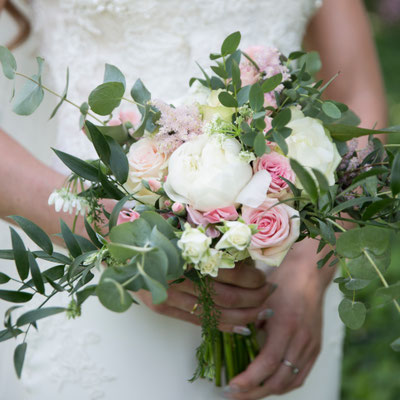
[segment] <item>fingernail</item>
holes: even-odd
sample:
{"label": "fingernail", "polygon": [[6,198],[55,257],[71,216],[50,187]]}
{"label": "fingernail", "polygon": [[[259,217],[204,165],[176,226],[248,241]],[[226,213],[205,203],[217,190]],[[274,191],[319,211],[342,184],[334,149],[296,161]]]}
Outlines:
{"label": "fingernail", "polygon": [[228,385],[223,388],[223,393],[226,394],[240,393],[241,391],[240,387],[236,385],[232,384],[230,385]]}
{"label": "fingernail", "polygon": [[266,320],[270,318],[274,315],[274,311],[271,309],[264,309],[266,310],[262,310],[258,315],[258,320]]}
{"label": "fingernail", "polygon": [[250,336],[251,334],[251,330],[248,328],[244,326],[235,326],[232,331],[237,334],[245,336]]}

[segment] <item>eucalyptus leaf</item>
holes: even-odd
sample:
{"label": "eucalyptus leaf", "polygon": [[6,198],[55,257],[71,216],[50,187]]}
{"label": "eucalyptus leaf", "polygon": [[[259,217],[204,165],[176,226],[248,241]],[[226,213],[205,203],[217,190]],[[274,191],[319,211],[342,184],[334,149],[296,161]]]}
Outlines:
{"label": "eucalyptus leaf", "polygon": [[390,186],[393,196],[396,196],[399,192],[400,194],[400,152],[397,152],[395,156],[392,164],[390,182]]}
{"label": "eucalyptus leaf", "polygon": [[1,290],[0,291],[0,299],[11,302],[16,303],[24,303],[30,301],[33,296],[33,294],[31,293],[19,291]]}
{"label": "eucalyptus leaf", "polygon": [[66,246],[73,257],[75,258],[81,255],[82,251],[74,235],[66,223],[61,219],[60,218],[61,234],[63,239],[66,245]]}
{"label": "eucalyptus leaf", "polygon": [[316,204],[318,197],[318,192],[317,187],[313,178],[307,170],[299,163],[295,159],[290,159],[290,163],[291,167],[295,173],[300,182],[304,189],[310,197],[311,201]]}
{"label": "eucalyptus leaf", "polygon": [[141,214],[141,218],[147,221],[152,228],[157,225],[157,229],[165,236],[169,239],[171,239],[171,240],[176,238],[175,231],[175,230],[162,216],[155,212],[150,211],[146,211]]}
{"label": "eucalyptus leaf", "polygon": [[288,146],[284,138],[280,133],[279,131],[275,130],[272,131],[272,136],[274,140],[278,145],[284,154],[285,155],[287,155],[288,151]]}
{"label": "eucalyptus leaf", "polygon": [[92,110],[96,113],[100,115],[107,115],[111,114],[114,109],[119,106],[125,91],[124,85],[120,82],[106,82],[96,87],[90,94],[89,97],[88,102]]}
{"label": "eucalyptus leaf", "polygon": [[249,101],[249,96],[250,90],[252,86],[251,85],[247,85],[247,86],[242,87],[239,91],[237,95],[237,100],[239,108]]}
{"label": "eucalyptus leaf", "polygon": [[222,105],[226,107],[238,107],[238,103],[236,100],[230,93],[224,91],[219,93],[218,98]]}
{"label": "eucalyptus leaf", "polygon": [[53,149],[53,150],[63,163],[73,172],[84,179],[94,182],[99,182],[98,172],[97,168],[83,160],[71,155],[58,150]]}
{"label": "eucalyptus leaf", "polygon": [[341,116],[341,112],[337,106],[332,102],[331,101],[327,101],[322,104],[322,111],[329,117],[333,119],[339,119]]}
{"label": "eucalyptus leaf", "polygon": [[31,221],[23,217],[14,215],[11,217],[31,239],[34,242],[43,250],[50,255],[53,253],[53,246],[51,241],[48,235],[37,225]]}
{"label": "eucalyptus leaf", "polygon": [[360,302],[354,302],[346,298],[344,298],[341,302],[339,306],[339,314],[341,319],[346,326],[351,329],[355,330],[361,328],[364,323],[366,316],[366,308],[364,304]]}
{"label": "eucalyptus leaf", "polygon": [[15,338],[22,333],[23,333],[23,331],[19,329],[11,329],[13,330],[7,329],[3,329],[5,330],[0,331],[0,343],[7,340],[14,338]]}
{"label": "eucalyptus leaf", "polygon": [[254,151],[257,157],[261,157],[266,151],[267,146],[266,145],[266,141],[263,132],[258,132],[254,140]]}
{"label": "eucalyptus leaf", "polygon": [[123,74],[116,66],[109,64],[105,64],[105,69],[103,83],[110,82],[119,82],[123,84],[124,88],[126,88],[126,80]]}
{"label": "eucalyptus leaf", "polygon": [[386,300],[392,300],[400,298],[400,282],[398,282],[394,284],[387,287],[384,287],[378,288],[375,294],[380,297],[384,298]]}
{"label": "eucalyptus leaf", "polygon": [[267,79],[262,83],[262,89],[264,93],[267,93],[273,91],[282,81],[282,75],[283,74],[279,73]]}
{"label": "eucalyptus leaf", "polygon": [[19,379],[21,376],[27,347],[27,343],[23,342],[17,346],[14,352],[14,365],[16,373]]}
{"label": "eucalyptus leaf", "polygon": [[221,48],[221,55],[226,56],[226,55],[234,53],[238,47],[240,43],[241,39],[241,33],[238,31],[229,35],[223,42]]}
{"label": "eucalyptus leaf", "polygon": [[102,305],[108,309],[115,312],[123,312],[127,310],[132,305],[132,300],[129,294],[120,283],[113,279],[109,278],[105,278],[101,280],[96,289],[96,293]]}
{"label": "eucalyptus leaf", "polygon": [[31,252],[28,252],[29,266],[30,269],[33,282],[36,288],[39,293],[44,294],[45,292],[44,284],[42,276],[38,265],[35,258]]}
{"label": "eucalyptus leaf", "polygon": [[18,233],[13,229],[15,228],[10,227],[12,246],[13,248],[14,258],[18,273],[21,279],[21,280],[25,280],[28,276],[29,272],[29,268],[28,253],[22,240]]}
{"label": "eucalyptus leaf", "polygon": [[16,325],[20,327],[21,326],[32,323],[44,318],[64,312],[67,310],[63,307],[48,307],[46,308],[40,308],[26,312],[19,317],[16,322]]}
{"label": "eucalyptus leaf", "polygon": [[280,112],[273,118],[272,122],[272,126],[275,128],[282,128],[284,127],[290,122],[291,118],[291,111],[288,107]]}
{"label": "eucalyptus leaf", "polygon": [[16,114],[21,115],[30,115],[38,108],[42,101],[44,96],[44,92],[41,86],[38,84],[39,78],[36,74],[31,79],[27,81],[17,94],[14,100],[13,110]]}
{"label": "eucalyptus leaf", "polygon": [[258,83],[256,83],[251,86],[249,93],[249,100],[251,109],[256,112],[260,111],[263,107],[264,103],[264,95],[263,91]]}
{"label": "eucalyptus leaf", "polygon": [[15,59],[13,55],[6,47],[2,46],[0,46],[0,62],[2,65],[3,72],[6,77],[7,78],[11,80],[15,78],[15,73],[17,68],[17,64]]}
{"label": "eucalyptus leaf", "polygon": [[142,115],[144,116],[147,103],[151,100],[151,95],[143,83],[140,79],[139,79],[138,78],[131,90],[131,96],[138,106],[138,108]]}

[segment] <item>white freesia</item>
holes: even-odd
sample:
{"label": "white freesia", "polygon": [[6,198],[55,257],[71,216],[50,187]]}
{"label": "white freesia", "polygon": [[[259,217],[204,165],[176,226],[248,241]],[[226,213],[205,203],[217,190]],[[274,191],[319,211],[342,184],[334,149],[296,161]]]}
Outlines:
{"label": "white freesia", "polygon": [[218,272],[220,268],[234,268],[235,265],[232,257],[225,253],[212,248],[210,248],[196,268],[200,270],[201,274],[205,275],[209,275],[213,277],[218,277]]}
{"label": "white freesia", "polygon": [[234,248],[240,251],[245,250],[249,245],[251,240],[252,234],[250,227],[246,224],[242,222],[238,221],[228,221],[224,223],[228,230],[224,234],[217,244],[216,247],[217,250],[223,249]]}
{"label": "white freesia", "polygon": [[169,197],[175,201],[187,204],[199,211],[208,211],[233,205],[238,195],[251,179],[252,175],[252,169],[250,165],[240,159],[241,145],[235,138],[228,138],[222,135],[201,135],[192,140],[181,145],[171,156],[169,160],[167,180],[164,185],[164,189]]}
{"label": "white freesia", "polygon": [[331,140],[329,133],[325,130],[321,121],[317,119],[309,117],[305,117],[303,113],[296,109],[292,109],[292,119],[287,126],[292,129],[292,133],[286,140],[288,147],[288,157],[294,159],[311,172],[311,168],[318,169],[327,179],[329,185],[335,184],[335,173],[336,169],[341,162],[341,158],[335,144]]}
{"label": "white freesia", "polygon": [[185,229],[181,237],[177,243],[178,247],[182,250],[182,256],[188,263],[198,264],[208,250],[211,243],[211,237],[206,236],[204,232],[197,228],[193,228],[186,222]]}

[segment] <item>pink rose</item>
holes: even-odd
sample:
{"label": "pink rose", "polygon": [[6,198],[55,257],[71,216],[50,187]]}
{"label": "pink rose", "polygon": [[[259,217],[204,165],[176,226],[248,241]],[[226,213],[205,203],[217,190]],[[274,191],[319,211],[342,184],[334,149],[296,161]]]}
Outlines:
{"label": "pink rose", "polygon": [[282,155],[274,151],[270,152],[272,153],[266,154],[259,158],[255,161],[253,168],[255,173],[260,170],[264,170],[268,171],[272,179],[271,183],[267,192],[273,196],[271,197],[278,197],[280,198],[287,194],[288,184],[283,180],[279,177],[281,176],[285,178],[291,182],[295,182],[296,175],[291,168],[290,165],[289,159]]}
{"label": "pink rose", "polygon": [[[187,218],[188,222],[192,225],[202,226],[205,228],[208,224],[209,226],[209,221],[204,217],[203,213],[187,205],[186,207],[187,213]],[[220,231],[219,231],[215,228],[212,226],[207,228],[206,233],[208,236],[214,238],[220,236]]]}
{"label": "pink rose", "polygon": [[128,222],[132,222],[137,219],[140,218],[140,214],[138,212],[131,210],[123,210],[121,211],[120,212],[117,221],[117,225]]}
{"label": "pink rose", "polygon": [[221,208],[219,208],[203,213],[203,216],[207,222],[214,224],[219,222],[222,220],[228,220],[230,221],[237,220],[239,216],[235,207],[236,206],[232,206]]}
{"label": "pink rose", "polygon": [[253,208],[245,206],[242,209],[242,217],[247,224],[255,224],[259,232],[253,235],[249,249],[250,256],[255,260],[259,260],[265,263],[269,266],[279,266],[292,245],[298,239],[300,232],[300,220],[298,211],[285,204],[278,204],[278,199],[267,198],[262,205],[257,208]]}
{"label": "pink rose", "polygon": [[117,126],[127,122],[129,122],[134,126],[138,125],[141,121],[141,117],[139,113],[135,111],[131,110],[122,111],[122,109],[119,113],[118,118],[115,118],[109,121],[108,124],[110,126]]}

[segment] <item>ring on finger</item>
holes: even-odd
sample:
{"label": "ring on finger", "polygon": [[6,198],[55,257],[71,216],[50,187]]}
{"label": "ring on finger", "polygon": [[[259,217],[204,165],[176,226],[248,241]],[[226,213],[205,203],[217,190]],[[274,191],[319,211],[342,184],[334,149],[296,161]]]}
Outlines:
{"label": "ring on finger", "polygon": [[293,374],[295,375],[299,374],[300,370],[300,369],[287,359],[283,359],[282,362],[284,365],[290,368],[291,368]]}

